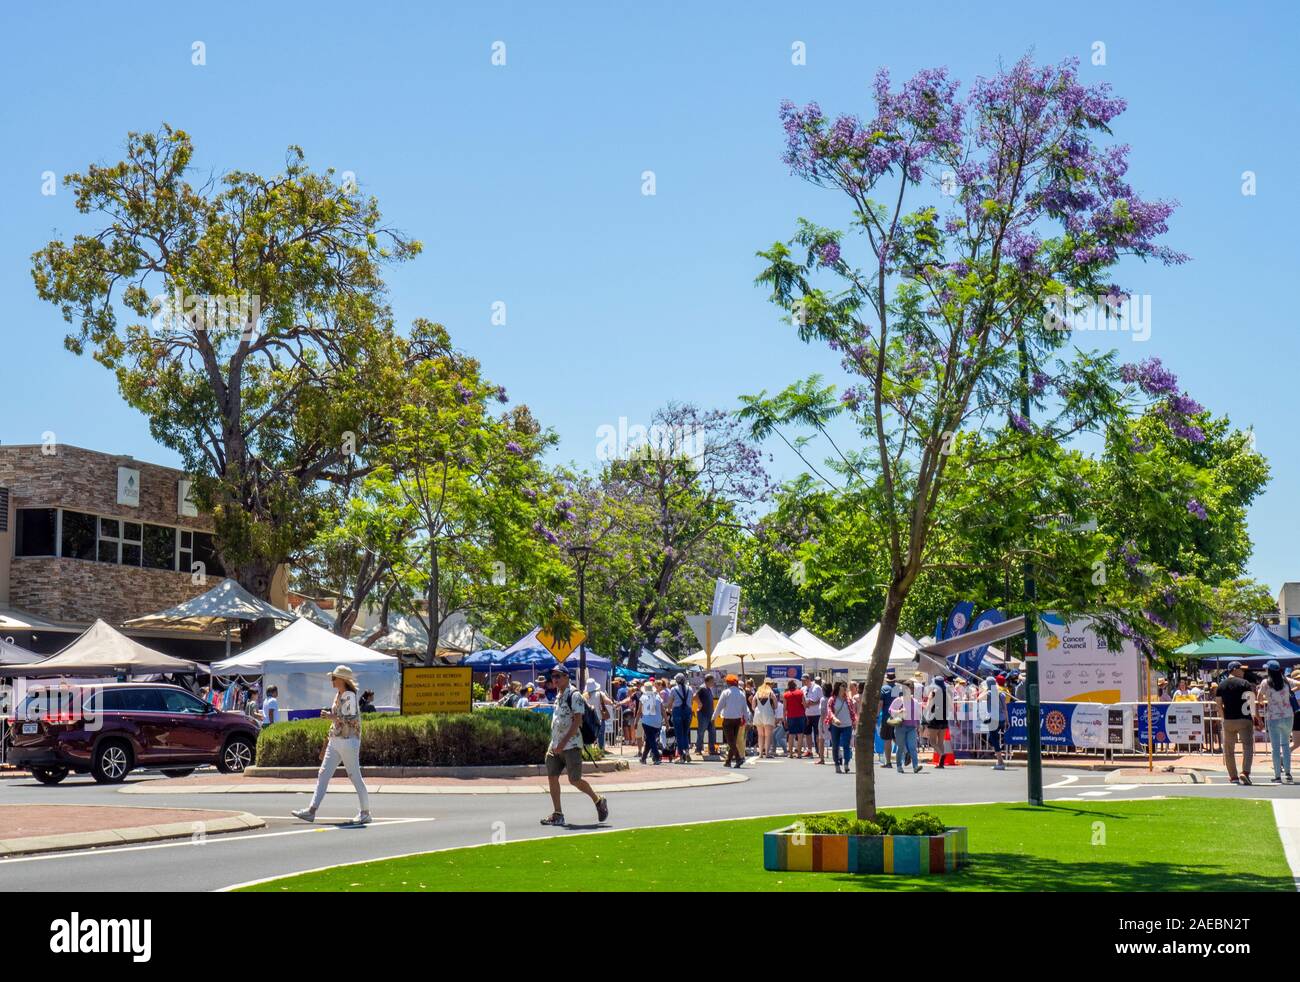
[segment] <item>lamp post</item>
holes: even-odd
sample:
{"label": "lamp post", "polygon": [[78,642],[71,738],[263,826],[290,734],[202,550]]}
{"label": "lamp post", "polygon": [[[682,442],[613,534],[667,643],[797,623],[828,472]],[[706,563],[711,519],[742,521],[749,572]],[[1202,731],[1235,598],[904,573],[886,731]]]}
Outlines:
{"label": "lamp post", "polygon": [[[1027,553],[1023,569],[1024,579],[1025,625],[1026,713],[1027,738],[1028,804],[1036,806],[1043,806],[1042,748],[1041,743],[1041,709],[1039,681],[1037,622],[1037,589],[1033,562]],[[1018,340],[1021,415],[1028,425],[1030,412],[1028,355],[1023,331]]]}
{"label": "lamp post", "polygon": [[587,564],[594,551],[590,545],[584,544],[576,544],[568,547],[568,552],[574,559],[578,574],[579,588],[579,619],[584,635],[579,647],[579,687],[580,691],[585,689],[586,676],[586,663],[585,640],[586,629],[585,620],[585,572]]}

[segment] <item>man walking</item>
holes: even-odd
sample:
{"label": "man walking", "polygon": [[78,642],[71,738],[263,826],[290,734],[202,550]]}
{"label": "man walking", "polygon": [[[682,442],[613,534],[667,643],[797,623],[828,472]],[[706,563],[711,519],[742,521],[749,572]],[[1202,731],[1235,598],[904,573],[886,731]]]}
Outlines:
{"label": "man walking", "polygon": [[750,719],[750,711],[743,691],[739,687],[736,675],[727,675],[726,686],[718,701],[718,715],[723,719],[723,737],[728,747],[724,767],[729,766],[741,767],[745,758],[744,751],[739,742],[743,731]]}
{"label": "man walking", "polygon": [[824,693],[821,685],[809,675],[805,674],[802,679],[804,694],[805,717],[809,728],[808,735],[810,746],[817,756],[817,764],[825,765],[825,748],[821,732]]}
{"label": "man walking", "polygon": [[605,821],[609,813],[607,800],[598,794],[582,776],[582,738],[580,729],[587,703],[577,689],[571,686],[568,671],[561,663],[551,670],[550,679],[554,684],[556,694],[553,713],[551,741],[545,758],[546,769],[553,812],[549,818],[541,820],[541,825],[562,826],[566,825],[561,804],[560,774],[567,772],[569,783],[589,797],[595,805],[599,822]]}
{"label": "man walking", "polygon": [[[1246,679],[1244,667],[1238,660],[1229,663],[1229,674],[1218,686],[1216,697],[1222,719],[1224,760],[1231,784],[1249,786],[1253,783],[1250,777],[1253,760],[1255,701],[1254,689]],[[1239,779],[1235,757],[1236,744],[1239,740],[1243,743],[1241,775]]]}
{"label": "man walking", "polygon": [[704,676],[703,684],[695,691],[695,698],[698,703],[696,738],[695,750],[698,755],[704,756],[704,735],[707,727],[708,739],[708,755],[713,756],[717,755],[714,704],[715,706],[714,675],[710,673]]}

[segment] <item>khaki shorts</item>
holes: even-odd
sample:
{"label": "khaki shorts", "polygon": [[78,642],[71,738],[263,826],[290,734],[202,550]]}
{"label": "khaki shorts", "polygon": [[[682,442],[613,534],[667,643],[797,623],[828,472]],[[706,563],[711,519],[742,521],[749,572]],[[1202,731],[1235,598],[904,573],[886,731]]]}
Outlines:
{"label": "khaki shorts", "polygon": [[578,748],[571,748],[557,753],[548,751],[545,760],[548,776],[559,776],[567,771],[571,778],[580,777],[582,772],[582,751]]}

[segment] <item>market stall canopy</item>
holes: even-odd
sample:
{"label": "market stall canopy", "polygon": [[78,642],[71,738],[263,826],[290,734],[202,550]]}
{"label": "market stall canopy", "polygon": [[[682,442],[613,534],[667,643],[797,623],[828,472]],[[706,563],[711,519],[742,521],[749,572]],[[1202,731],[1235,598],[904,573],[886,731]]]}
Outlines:
{"label": "market stall canopy", "polygon": [[24,649],[4,639],[0,639],[0,666],[30,664],[43,660],[45,656]]}
{"label": "market stall canopy", "polygon": [[323,628],[304,617],[293,622],[290,626],[247,651],[212,665],[212,674],[220,676],[261,675],[264,687],[277,686],[280,707],[290,719],[315,716],[332,701],[334,695],[328,674],[341,664],[352,668],[359,691],[373,690],[377,709],[396,710],[400,703],[401,670],[397,657],[369,649]]}
{"label": "market stall canopy", "polygon": [[[878,622],[863,636],[843,649],[839,655],[841,659],[859,666],[869,666],[880,631],[880,626]],[[919,645],[903,634],[899,633],[894,636],[887,664],[897,669],[906,665],[915,664]]]}
{"label": "market stall canopy", "polygon": [[67,676],[132,675],[169,673],[196,673],[200,669],[196,663],[157,652],[122,634],[101,620],[96,620],[88,629],[67,647],[54,656],[36,662],[5,669],[8,674],[27,677]]}
{"label": "market stall canopy", "polygon": [[[1283,666],[1300,664],[1300,648],[1275,635],[1261,625],[1255,624],[1238,643],[1216,635],[1196,645],[1188,645],[1175,651],[1179,654],[1188,654],[1199,658],[1201,664],[1223,668],[1234,659],[1251,668],[1262,669],[1269,660],[1276,660]],[[1198,648],[1194,653],[1184,649]]]}
{"label": "market stall canopy", "polygon": [[211,669],[214,675],[249,675],[264,674],[269,667],[291,666],[293,672],[327,673],[340,664],[345,664],[357,671],[359,666],[398,675],[400,671],[399,660],[391,655],[378,652],[326,630],[304,617],[293,622],[290,626],[250,649],[230,658],[212,663]]}
{"label": "market stall canopy", "polygon": [[323,610],[314,600],[307,600],[297,607],[295,613],[300,617],[306,618],[319,626],[332,631],[335,624],[335,617]]}
{"label": "market stall canopy", "polygon": [[1227,657],[1257,657],[1267,655],[1264,651],[1216,634],[1197,642],[1190,643],[1175,650],[1175,654],[1193,657],[1212,658],[1216,656]]}
{"label": "market stall canopy", "polygon": [[[537,640],[541,626],[535,628],[503,651],[499,652],[492,650],[478,652],[462,660],[461,665],[469,665],[480,671],[491,669],[508,672],[534,668],[539,674],[550,670],[557,662],[553,655]],[[588,645],[586,652],[587,670],[608,674],[612,668],[611,661],[596,654]],[[564,665],[575,673],[579,660],[579,652],[576,648],[567,656]],[[493,656],[490,661],[480,660],[484,654]]]}
{"label": "market stall canopy", "polygon": [[135,628],[165,628],[205,632],[210,631],[230,621],[253,621],[268,619],[284,622],[294,622],[298,616],[280,609],[254,596],[232,579],[227,578],[208,591],[167,610],[134,618],[124,622],[123,626]]}
{"label": "market stall canopy", "polygon": [[658,649],[652,651],[642,648],[638,661],[638,669],[643,671],[648,670],[652,672],[675,672],[679,670],[679,665]]}
{"label": "market stall canopy", "polygon": [[842,657],[840,650],[801,626],[797,631],[790,635],[790,639],[814,657],[823,658],[838,659]]}
{"label": "market stall canopy", "polygon": [[363,636],[364,645],[373,650],[395,654],[424,654],[428,647],[428,635],[423,625],[415,618],[404,615],[396,615],[389,620],[387,632],[373,641],[369,640],[381,630],[377,628]]}
{"label": "market stall canopy", "polygon": [[[467,656],[459,663],[461,667],[469,667],[478,672],[499,672],[510,673],[527,671],[537,675],[544,675],[558,663],[552,654],[542,647],[538,646],[514,652],[488,649]],[[609,660],[587,651],[587,667],[589,672],[608,674],[612,670]],[[579,655],[575,652],[567,657],[564,664],[568,670],[576,676]]]}
{"label": "market stall canopy", "polygon": [[[466,654],[485,649],[496,649],[498,644],[472,625],[463,610],[457,610],[448,615],[439,629],[438,652],[450,651]],[[589,649],[588,658],[592,657]]]}

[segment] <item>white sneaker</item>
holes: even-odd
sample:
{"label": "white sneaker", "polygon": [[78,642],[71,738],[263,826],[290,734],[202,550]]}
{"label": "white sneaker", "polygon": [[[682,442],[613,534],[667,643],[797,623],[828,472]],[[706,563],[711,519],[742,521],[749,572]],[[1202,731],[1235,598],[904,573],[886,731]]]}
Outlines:
{"label": "white sneaker", "polygon": [[369,824],[373,821],[369,811],[365,812],[361,812],[352,820],[352,824],[359,825],[364,825]]}
{"label": "white sneaker", "polygon": [[302,820],[310,823],[314,822],[314,811],[310,808],[291,810],[291,815]]}

